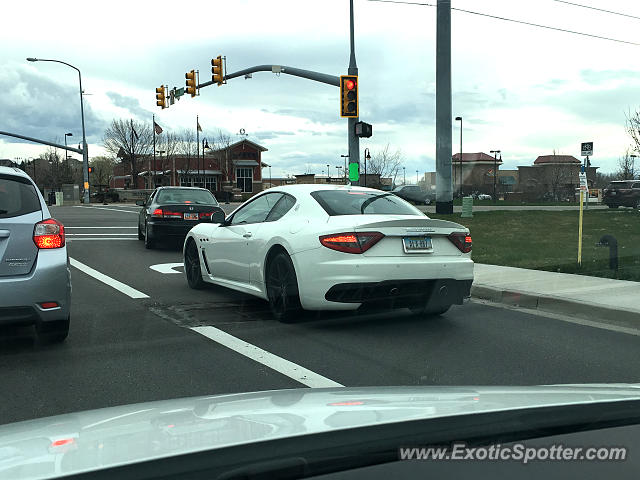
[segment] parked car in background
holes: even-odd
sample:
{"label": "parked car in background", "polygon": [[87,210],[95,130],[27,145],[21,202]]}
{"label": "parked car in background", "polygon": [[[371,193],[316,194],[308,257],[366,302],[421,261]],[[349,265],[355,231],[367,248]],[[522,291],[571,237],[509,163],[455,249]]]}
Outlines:
{"label": "parked car in background", "polygon": [[640,209],[640,180],[623,180],[621,181],[612,181],[603,191],[603,203],[607,205],[610,208],[617,208],[621,206],[631,207]]}
{"label": "parked car in background", "polygon": [[138,200],[136,204],[143,207],[139,213],[138,234],[138,240],[144,240],[146,249],[153,248],[158,240],[172,238],[182,238],[197,224],[203,222],[214,222],[218,223],[224,221],[225,215],[212,193],[208,189],[189,187],[157,187],[146,201]]}
{"label": "parked car in background", "polygon": [[417,185],[402,185],[404,186],[399,186],[392,190],[392,193],[401,198],[407,201],[417,204],[424,205],[428,205],[432,203],[432,197],[431,193],[426,191],[422,189]]}
{"label": "parked car in background", "polygon": [[478,195],[474,195],[474,198],[478,200],[492,200],[492,196],[488,194],[476,194]]}
{"label": "parked car in background", "polygon": [[69,335],[71,282],[65,238],[64,225],[52,218],[42,195],[30,177],[19,168],[0,167],[0,324],[35,324],[38,340],[46,342],[61,342]]}

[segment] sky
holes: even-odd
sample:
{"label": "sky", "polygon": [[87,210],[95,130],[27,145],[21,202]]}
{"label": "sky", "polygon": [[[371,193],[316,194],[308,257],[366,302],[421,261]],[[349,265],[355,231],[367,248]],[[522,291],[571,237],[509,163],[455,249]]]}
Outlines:
{"label": "sky", "polygon": [[[198,114],[205,138],[222,129],[236,139],[243,128],[251,140],[267,148],[262,160],[271,165],[273,177],[309,172],[335,174],[347,151],[347,120],[339,116],[338,88],[296,77],[263,72],[201,89],[199,97],[186,96],[165,111],[155,106],[155,88],[161,85],[184,87],[184,72],[200,69],[200,82],[210,80],[210,60],[218,55],[226,56],[228,73],[261,64],[292,66],[334,75],[346,74],[349,60],[349,0],[210,0],[206,2],[119,1],[104,3],[70,0],[64,3],[34,0],[3,4],[3,26],[0,37],[0,129],[63,144],[66,131],[75,146],[81,141],[78,77],[73,69],[57,63],[25,61],[26,57],[57,59],[73,64],[82,71],[87,139],[90,157],[107,153],[102,146],[103,133],[113,119],[134,119],[151,123],[152,114],[166,131],[195,128]],[[593,165],[608,173],[617,170],[617,160],[631,143],[624,129],[625,115],[640,108],[639,45],[629,45],[522,25],[453,10],[452,15],[452,114],[463,117],[463,151],[470,152],[501,150],[505,169],[531,164],[537,156],[555,153],[580,156],[580,142],[594,141]],[[360,119],[373,125],[373,137],[360,141],[361,155],[367,147],[374,154],[386,146],[401,151],[409,183],[417,172],[435,171],[435,101],[436,7],[355,0],[355,49],[359,71]],[[452,0],[452,7],[640,43],[640,20],[587,9],[552,0]],[[47,147],[0,136],[0,158],[20,159],[38,156]],[[574,0],[581,4],[640,16],[640,4],[623,0]],[[452,122],[453,154],[459,151],[460,122]]]}

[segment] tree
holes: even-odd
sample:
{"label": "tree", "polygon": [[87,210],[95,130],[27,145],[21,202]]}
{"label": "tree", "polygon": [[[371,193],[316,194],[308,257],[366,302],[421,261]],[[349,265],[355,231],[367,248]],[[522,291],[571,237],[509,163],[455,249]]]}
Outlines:
{"label": "tree", "polygon": [[[168,170],[173,170],[173,162],[180,149],[180,142],[179,135],[175,133],[167,131],[165,131],[161,134],[156,136],[156,152],[163,152],[163,155],[160,155],[161,165],[160,170],[164,172]],[[152,170],[156,170],[155,165]],[[154,185],[155,183],[155,174],[154,176]]]}
{"label": "tree", "polygon": [[103,146],[112,156],[120,158],[123,163],[128,165],[132,176],[131,188],[136,188],[137,184],[136,180],[141,162],[141,157],[151,155],[153,150],[153,136],[151,124],[130,120],[118,119],[114,119],[105,132],[103,138]]}
{"label": "tree", "polygon": [[[395,184],[396,178],[403,163],[404,158],[400,150],[398,149],[393,152],[390,151],[390,144],[387,144],[382,150],[372,153],[370,159],[367,163],[367,175],[378,175],[382,178],[392,178],[393,184]],[[375,188],[377,185],[370,185]]]}
{"label": "tree", "polygon": [[632,142],[632,152],[640,153],[640,110],[637,110],[632,113],[630,110],[626,113],[625,130],[631,138]]}
{"label": "tree", "polygon": [[[177,134],[177,149],[178,153],[184,156],[186,160],[182,169],[178,170],[183,174],[187,174],[199,170],[198,165],[197,152],[198,150],[196,140],[196,136],[192,129],[184,129]],[[192,169],[192,160],[197,160],[193,163],[194,167]]]}
{"label": "tree", "polygon": [[233,163],[230,158],[229,148],[233,142],[233,138],[228,133],[218,130],[218,132],[214,139],[213,143],[211,147],[218,155],[217,161],[218,159],[219,169],[221,170],[223,178],[230,182],[232,181]]}
{"label": "tree", "polygon": [[547,193],[550,193],[553,201],[560,201],[564,200],[571,195],[570,189],[573,184],[577,182],[578,177],[574,166],[570,164],[553,163],[543,167],[545,170],[545,182],[548,188]]}
{"label": "tree", "polygon": [[89,163],[93,170],[90,176],[90,182],[92,186],[108,186],[110,178],[113,174],[113,170],[116,163],[115,159],[103,156],[98,156],[91,159]]}
{"label": "tree", "polygon": [[631,156],[631,154],[628,148],[625,152],[624,156],[620,157],[618,161],[618,166],[619,170],[615,173],[619,180],[631,180],[635,179],[635,158]]}

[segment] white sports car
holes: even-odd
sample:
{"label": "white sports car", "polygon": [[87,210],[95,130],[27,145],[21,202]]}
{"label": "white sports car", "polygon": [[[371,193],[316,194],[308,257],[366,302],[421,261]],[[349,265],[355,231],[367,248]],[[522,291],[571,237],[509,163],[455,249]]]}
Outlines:
{"label": "white sports car", "polygon": [[292,185],[271,188],[253,197],[235,210],[221,224],[201,223],[191,229],[185,240],[183,251],[186,278],[190,287],[197,289],[211,283],[254,295],[268,301],[273,315],[280,321],[294,321],[301,310],[353,310],[369,306],[388,308],[410,307],[416,313],[442,314],[453,304],[461,304],[469,295],[473,279],[472,242],[468,228],[449,221],[430,219],[410,204],[390,193],[368,188],[349,186]]}

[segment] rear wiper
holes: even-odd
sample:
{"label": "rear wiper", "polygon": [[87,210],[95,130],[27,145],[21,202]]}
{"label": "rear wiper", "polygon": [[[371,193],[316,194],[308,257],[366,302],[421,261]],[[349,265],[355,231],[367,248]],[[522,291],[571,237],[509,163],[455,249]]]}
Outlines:
{"label": "rear wiper", "polygon": [[364,211],[366,207],[374,201],[378,199],[394,195],[393,193],[384,193],[386,194],[382,194],[374,196],[368,199],[364,202],[363,203],[361,207],[361,213],[364,214]]}

